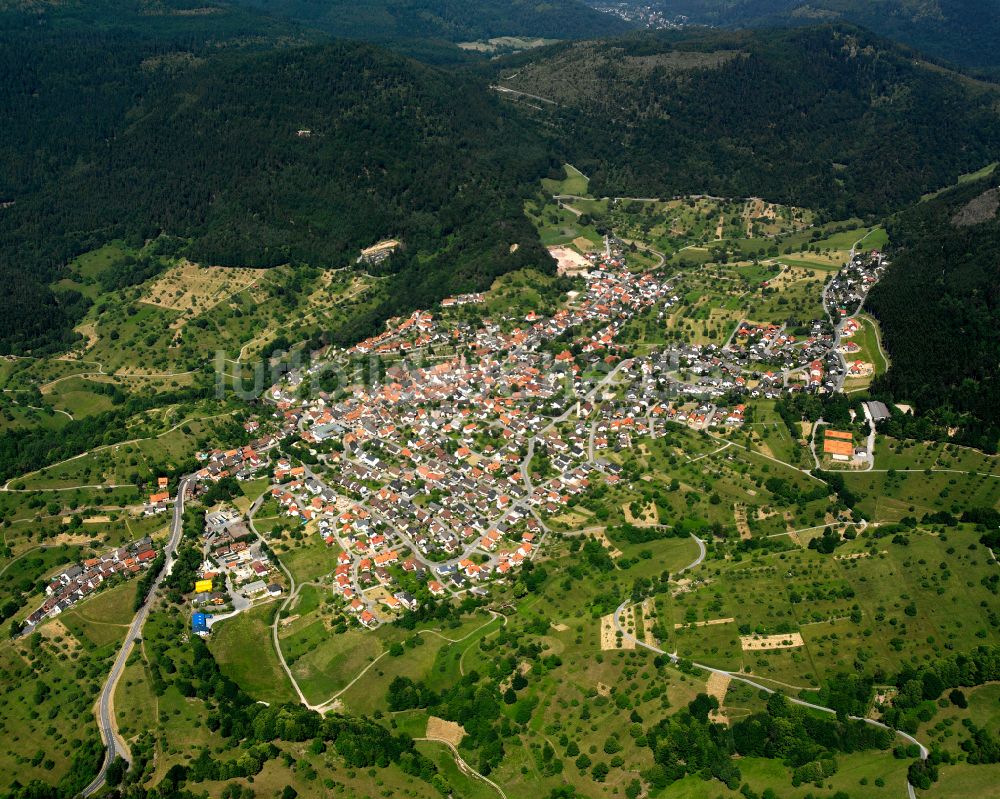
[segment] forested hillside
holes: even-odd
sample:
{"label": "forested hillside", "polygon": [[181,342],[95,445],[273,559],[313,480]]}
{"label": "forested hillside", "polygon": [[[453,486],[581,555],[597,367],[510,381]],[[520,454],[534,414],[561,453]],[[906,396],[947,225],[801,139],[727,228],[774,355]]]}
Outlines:
{"label": "forested hillside", "polygon": [[579,0],[552,0],[542,3],[525,0],[372,0],[363,3],[352,0],[237,0],[244,4],[327,31],[337,36],[379,42],[403,39],[437,39],[454,42],[485,39],[502,36],[519,36],[566,39],[592,38],[614,34],[628,29],[628,24],[594,10]]}
{"label": "forested hillside", "polygon": [[774,201],[827,210],[837,217],[889,212],[993,160],[1000,151],[999,87],[917,64],[907,54],[864,31],[846,26],[821,26],[816,28],[746,32],[650,33],[609,42],[570,44],[524,54],[503,64],[502,85],[553,100],[544,112],[561,131],[567,159],[591,176],[593,190],[608,195],[653,196],[704,192],[728,196],[760,195]]}
{"label": "forested hillside", "polygon": [[1000,70],[1000,51],[996,44],[1000,35],[1000,3],[996,0],[667,0],[662,5],[668,15],[684,15],[693,23],[734,27],[788,24],[807,25],[825,21],[842,20],[863,26],[879,34],[914,47],[929,55],[961,66],[994,71]]}
{"label": "forested hillside", "polygon": [[[100,207],[104,199],[83,182],[71,197],[64,193],[70,171],[99,156],[99,148],[116,138],[129,123],[129,113],[141,97],[179,72],[221,54],[237,51],[259,52],[281,46],[301,45],[317,38],[287,23],[276,22],[253,12],[207,2],[174,0],[153,4],[138,0],[97,0],[85,3],[47,4],[0,3],[0,106],[3,110],[3,134],[0,139],[0,271],[8,299],[0,329],[0,352],[22,351],[28,348],[64,346],[71,338],[70,326],[83,310],[82,298],[73,292],[53,293],[47,285],[74,254],[104,242],[99,232],[78,225],[69,215],[72,208]],[[188,13],[197,6],[201,13]]]}
{"label": "forested hillside", "polygon": [[895,249],[892,267],[870,295],[868,303],[880,321],[893,364],[887,374],[876,381],[872,391],[887,391],[899,401],[911,401],[940,425],[960,427],[960,440],[994,452],[1000,435],[1000,204],[1000,175],[961,187],[894,217],[888,229]]}
{"label": "forested hillside", "polygon": [[[140,40],[133,46],[121,31],[37,33],[9,28],[3,53],[5,107],[13,107],[13,133],[3,158],[1,192],[10,205],[0,213],[0,269],[11,291],[0,340],[6,352],[64,345],[82,300],[71,292],[55,296],[46,285],[59,276],[66,259],[118,236],[139,241],[163,232],[189,240],[188,256],[216,265],[272,266],[288,262],[340,267],[352,262],[359,249],[387,236],[401,237],[407,248],[388,268],[405,272],[406,291],[389,291],[392,301],[369,318],[354,320],[353,334],[366,333],[385,314],[429,303],[454,290],[481,288],[505,270],[545,263],[547,258],[521,211],[521,196],[549,164],[534,135],[505,114],[478,80],[450,75],[362,44],[268,49],[233,47],[233,53],[200,54],[197,38],[182,53],[178,41]],[[99,88],[74,94],[73,73],[86,70]],[[41,141],[35,165],[17,157],[34,134]],[[79,45],[51,59],[55,40]],[[102,86],[93,74],[109,77]]]}

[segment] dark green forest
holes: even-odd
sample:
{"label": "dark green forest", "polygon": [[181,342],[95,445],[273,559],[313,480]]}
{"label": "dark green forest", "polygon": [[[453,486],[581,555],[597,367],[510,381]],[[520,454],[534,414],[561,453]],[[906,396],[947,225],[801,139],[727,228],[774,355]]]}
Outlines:
{"label": "dark green forest", "polygon": [[899,0],[671,0],[668,7],[671,14],[687,16],[693,23],[733,27],[813,24],[818,19],[839,19],[863,26],[881,35],[913,47],[933,57],[960,65],[995,72],[1000,71],[1000,52],[996,45],[1000,32],[1000,5],[993,0],[937,0],[933,4]]}
{"label": "dark green forest", "polygon": [[453,42],[487,39],[502,36],[514,36],[571,39],[591,38],[610,35],[627,30],[630,26],[621,20],[596,11],[580,0],[551,0],[542,4],[528,0],[377,0],[358,2],[352,0],[238,0],[243,4],[329,32],[339,37],[379,42],[402,40],[441,40]]}
{"label": "dark green forest", "polygon": [[[1000,154],[1000,95],[996,86],[915,64],[909,54],[859,29],[840,26],[732,33],[636,34],[614,42],[556,46],[498,62],[502,71],[529,66],[523,77],[559,94],[560,107],[542,115],[487,90],[499,68],[487,64],[434,67],[364,43],[330,42],[325,35],[242,8],[221,7],[209,14],[186,15],[189,0],[171,0],[155,14],[140,0],[103,0],[93,5],[6,7],[0,14],[0,103],[9,110],[0,147],[0,268],[9,293],[0,335],[0,353],[52,352],[65,348],[90,301],[74,291],[52,289],[73,257],[117,237],[134,245],[163,234],[177,237],[179,253],[206,264],[267,267],[285,263],[334,268],[352,263],[359,249],[387,237],[401,238],[405,248],[378,268],[387,281],[382,302],[326,336],[342,344],[370,334],[390,315],[433,304],[448,293],[486,288],[497,275],[526,266],[552,266],[522,208],[524,201],[564,158],[583,168],[598,193],[649,196],[703,192],[732,196],[754,195],[816,209],[835,217],[881,217]],[[994,426],[996,353],[989,357],[996,280],[977,266],[991,251],[981,232],[994,226],[946,231],[947,251],[920,245],[901,216],[892,232],[930,276],[942,252],[962,254],[945,279],[948,292],[932,296],[904,270],[895,270],[878,297],[921,295],[895,313],[884,298],[878,308],[897,366],[878,388],[931,407],[941,403]],[[909,319],[918,307],[941,314],[949,296],[970,318],[954,325]],[[908,331],[926,329],[933,352],[908,354]],[[108,274],[108,286],[130,285],[144,273]],[[594,78],[566,89],[575,69]],[[717,66],[703,66],[705,54],[728,53]],[[683,66],[694,53],[702,66]]]}
{"label": "dark green forest", "polygon": [[[87,308],[76,292],[54,293],[46,284],[58,277],[71,257],[104,242],[105,219],[92,229],[69,220],[69,207],[100,209],[101,200],[86,183],[74,187],[75,196],[66,196],[70,172],[100,156],[100,148],[115,140],[129,123],[129,113],[153,87],[170,80],[176,72],[216,54],[232,51],[260,51],[314,40],[287,23],[273,21],[249,11],[179,0],[159,4],[157,14],[145,13],[149,4],[139,0],[98,0],[94,2],[30,6],[5,4],[0,7],[0,105],[4,110],[0,152],[0,206],[0,272],[6,288],[7,301],[0,329],[0,352],[61,349],[72,341],[71,325]],[[184,9],[195,4],[217,12],[189,16]]]}
{"label": "dark green forest", "polygon": [[[953,73],[921,66],[897,48],[860,29],[843,26],[822,26],[807,29],[638,35],[602,44],[562,45],[513,57],[503,63],[504,73],[521,70],[518,76],[504,85],[557,100],[560,105],[546,113],[560,130],[566,158],[592,178],[591,191],[609,196],[658,196],[699,193],[741,197],[754,196],[829,211],[835,218],[891,212],[993,160],[1000,151],[1000,90],[995,84],[975,83]],[[705,54],[715,54],[719,63],[707,69],[701,66]]]}
{"label": "dark green forest", "polygon": [[892,219],[887,227],[894,246],[893,265],[869,296],[868,305],[880,322],[893,363],[889,371],[873,383],[872,392],[883,391],[897,399],[915,402],[918,411],[943,427],[959,426],[962,441],[994,452],[1000,435],[1000,288],[1000,217],[997,212],[1000,195],[1000,175],[966,185],[905,211]]}
{"label": "dark green forest", "polygon": [[352,262],[359,249],[387,236],[401,237],[407,249],[385,267],[392,276],[388,302],[338,336],[366,335],[385,315],[434,302],[452,291],[485,288],[498,273],[549,262],[521,208],[521,199],[552,164],[541,141],[472,77],[447,73],[363,44],[340,43],[299,47],[219,47],[218,40],[177,31],[131,42],[128,29],[80,30],[73,24],[22,31],[8,18],[0,53],[3,107],[14,109],[0,158],[0,199],[14,203],[0,212],[0,272],[8,282],[9,302],[0,333],[0,352],[55,350],[70,342],[72,324],[87,307],[78,294],[53,292],[47,284],[61,276],[70,258],[118,236],[138,243],[165,232],[189,240],[186,255],[214,265],[272,266],[285,263],[342,266]]}

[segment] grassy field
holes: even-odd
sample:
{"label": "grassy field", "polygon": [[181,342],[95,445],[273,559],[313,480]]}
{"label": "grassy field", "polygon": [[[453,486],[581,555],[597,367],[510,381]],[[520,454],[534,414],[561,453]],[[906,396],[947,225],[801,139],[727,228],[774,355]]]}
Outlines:
{"label": "grassy field", "polygon": [[960,514],[965,507],[1000,507],[1000,480],[994,475],[984,473],[968,474],[939,471],[928,474],[924,470],[900,472],[865,472],[845,473],[844,478],[849,487],[860,498],[856,510],[869,521],[895,522],[905,517],[922,517],[926,514],[942,511]]}
{"label": "grassy field", "polygon": [[860,346],[860,351],[845,356],[849,363],[855,359],[874,365],[874,371],[871,376],[860,378],[848,378],[845,382],[845,391],[850,392],[867,389],[874,377],[885,373],[890,365],[888,358],[879,344],[880,340],[880,334],[877,322],[868,315],[860,315],[857,320],[861,323],[861,328],[848,340]]}
{"label": "grassy field", "polygon": [[[222,351],[230,358],[258,353],[280,333],[303,340],[319,329],[328,329],[374,299],[380,281],[363,275],[312,270],[304,279],[302,271],[285,267],[267,270],[203,267],[181,260],[160,258],[160,272],[139,286],[104,292],[99,283],[99,276],[124,256],[153,255],[155,242],[138,252],[115,243],[82,255],[71,266],[74,276],[61,282],[65,287],[79,290],[95,301],[92,309],[76,328],[82,339],[66,357],[75,362],[77,371],[98,370],[120,380],[140,375],[170,382],[146,384],[160,390],[183,381]],[[47,367],[59,361],[44,359],[47,380],[59,375]],[[71,396],[68,402],[86,405],[93,397]],[[290,291],[296,299],[290,306],[285,302]]]}
{"label": "grassy field", "polygon": [[451,749],[443,744],[431,741],[418,742],[417,749],[434,763],[445,776],[454,790],[454,796],[464,799],[493,799],[499,795],[496,790],[481,780],[465,773],[458,767]]}
{"label": "grassy field", "polygon": [[600,502],[609,509],[608,525],[613,525],[625,520],[619,511],[621,505],[642,497],[647,502],[655,495],[661,517],[669,524],[695,518],[703,526],[715,523],[734,530],[733,505],[739,503],[747,506],[750,528],[754,536],[772,535],[821,523],[827,508],[825,497],[793,502],[773,494],[764,483],[768,477],[778,477],[801,494],[813,491],[820,483],[795,469],[769,460],[762,455],[743,448],[744,433],[731,433],[731,442],[739,442],[741,446],[727,446],[728,442],[691,431],[678,425],[672,427],[668,436],[610,456],[643,476],[630,489],[622,485],[610,488]]}
{"label": "grassy field", "polygon": [[235,617],[213,626],[210,647],[223,673],[239,684],[249,694],[256,699],[270,703],[291,702],[297,701],[296,695],[274,651],[271,635],[270,620],[277,606],[273,604],[254,608]]}
{"label": "grassy field", "polygon": [[171,471],[194,463],[194,453],[213,440],[213,430],[218,430],[218,419],[230,415],[230,411],[220,411],[218,405],[206,401],[198,405],[163,409],[150,415],[145,424],[139,419],[134,426],[135,439],[123,443],[98,447],[85,454],[39,470],[14,481],[15,487],[41,489],[97,485],[126,485],[134,483],[136,477],[155,477],[167,470]]}
{"label": "grassy field", "polygon": [[[407,635],[404,655],[383,657],[365,676],[343,694],[342,699],[345,707],[352,712],[365,715],[387,710],[385,695],[392,680],[399,676],[425,680],[437,691],[453,684],[464,672],[463,660],[466,653],[478,644],[480,640],[500,629],[502,622],[480,614],[464,620],[457,628],[446,627],[437,632],[423,632],[418,635]],[[386,645],[390,639],[403,637],[403,631],[390,630],[380,633]]]}
{"label": "grassy field", "polygon": [[963,722],[968,721],[980,728],[984,728],[996,735],[1000,727],[1000,683],[991,683],[963,690],[968,702],[968,708],[962,709],[947,701],[946,697],[941,698],[946,707],[939,709],[932,720],[922,725],[918,733],[922,741],[935,743],[939,749],[964,759],[964,752],[961,748],[961,743],[971,737]]}
{"label": "grassy field", "polygon": [[563,168],[565,177],[561,180],[543,179],[542,184],[547,193],[554,195],[566,195],[587,196],[589,180],[584,174],[570,164],[565,164]]}
{"label": "grassy field", "polygon": [[103,380],[99,381],[81,377],[72,377],[65,380],[61,380],[47,389],[44,395],[54,408],[69,414],[74,418],[79,418],[109,410],[113,407],[112,399],[109,395],[101,393],[95,389],[102,385],[107,385],[107,381]]}
{"label": "grassy field", "polygon": [[85,742],[97,740],[98,734],[92,706],[114,653],[113,645],[95,649],[88,640],[80,641],[60,623],[51,623],[42,634],[33,635],[26,640],[0,642],[0,672],[5,676],[0,685],[0,727],[4,732],[4,741],[0,748],[0,788],[7,789],[17,782],[23,785],[36,778],[54,784],[69,770],[71,762]]}
{"label": "grassy field", "polygon": [[759,401],[753,405],[753,421],[743,428],[751,434],[754,449],[765,455],[794,464],[804,461],[806,456],[806,449],[799,443],[799,439],[793,438],[784,422],[776,412],[774,401]]}
{"label": "grassy field", "polygon": [[[855,799],[892,799],[905,794],[907,761],[894,760],[888,753],[874,752],[837,756],[838,771],[824,782],[823,787],[832,792],[841,791]],[[742,758],[738,764],[742,775],[741,784],[748,784],[753,791],[762,792],[769,788],[784,799],[803,799],[808,796],[816,796],[817,785],[805,784],[796,788],[791,786],[791,770],[778,761],[755,758]],[[688,776],[659,794],[664,799],[715,799],[721,797],[736,799],[743,795],[737,791],[729,791],[722,783],[704,781],[697,777]],[[875,785],[876,779],[881,780],[885,785]]]}
{"label": "grassy field", "polygon": [[910,440],[903,441],[886,437],[880,437],[876,455],[876,467],[880,469],[947,469],[962,472],[975,473],[980,476],[1000,473],[1000,457],[987,455],[975,450],[957,445],[938,442],[921,442]]}
{"label": "grassy field", "polygon": [[[1000,162],[993,162],[973,172],[960,175],[955,185],[961,185],[966,183],[975,181],[993,174],[1000,165]],[[928,193],[922,196],[922,201],[926,201],[938,196],[951,187],[946,187],[937,191]]]}
{"label": "grassy field", "polygon": [[79,641],[87,641],[96,647],[119,643],[123,640],[128,627],[134,617],[134,602],[136,594],[136,586],[133,580],[103,591],[92,597],[78,603],[71,609],[59,615],[58,619]]}
{"label": "grassy field", "polygon": [[384,650],[379,638],[361,630],[350,630],[341,634],[334,634],[321,619],[302,625],[295,622],[279,639],[282,650],[296,680],[307,699],[314,703],[324,702],[354,679],[361,670]]}
{"label": "grassy field", "polygon": [[327,544],[311,526],[304,528],[302,541],[288,537],[272,544],[277,555],[297,583],[315,580],[334,571],[340,550]]}
{"label": "grassy field", "polygon": [[[805,687],[839,671],[882,669],[888,674],[923,661],[927,641],[940,642],[957,651],[967,650],[992,637],[979,610],[980,603],[994,601],[983,580],[994,572],[986,549],[975,543],[975,537],[961,530],[945,538],[924,533],[912,533],[906,546],[864,536],[836,550],[837,558],[805,550],[759,556],[743,561],[709,561],[703,571],[705,583],[658,604],[659,615],[669,635],[666,648],[677,647],[680,654],[711,665],[749,669],[755,674]],[[777,633],[800,630],[805,646],[783,651],[742,652],[737,634],[741,627],[746,632]],[[736,619],[730,624],[672,630],[674,624],[722,618]],[[903,612],[908,605],[917,613]]]}
{"label": "grassy field", "polygon": [[997,792],[997,787],[1000,783],[1000,764],[979,765],[961,764],[942,767],[939,780],[927,792],[921,792],[920,796],[932,799],[966,799],[966,797],[994,797]]}

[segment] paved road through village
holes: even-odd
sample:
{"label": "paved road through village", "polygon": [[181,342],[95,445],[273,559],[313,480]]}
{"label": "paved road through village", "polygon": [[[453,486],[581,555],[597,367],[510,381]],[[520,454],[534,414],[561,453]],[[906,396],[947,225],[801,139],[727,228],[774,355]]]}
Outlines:
{"label": "paved road through village", "polygon": [[118,756],[131,763],[128,749],[118,732],[114,711],[114,694],[134,645],[139,640],[154,597],[164,578],[171,571],[183,530],[184,496],[194,476],[187,476],[180,480],[174,505],[169,539],[165,549],[166,560],[163,567],[155,579],[144,603],[137,612],[130,626],[100,695],[96,709],[101,736],[106,748],[104,761],[96,777],[80,794],[85,798],[96,793],[105,783],[109,766]]}

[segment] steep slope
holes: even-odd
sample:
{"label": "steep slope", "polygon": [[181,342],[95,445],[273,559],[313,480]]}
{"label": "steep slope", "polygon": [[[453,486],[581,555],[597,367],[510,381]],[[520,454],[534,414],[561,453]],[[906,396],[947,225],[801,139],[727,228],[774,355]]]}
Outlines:
{"label": "steep slope", "polygon": [[870,295],[869,306],[881,323],[893,366],[873,387],[873,391],[884,391],[898,400],[916,403],[917,410],[943,427],[958,427],[960,440],[995,452],[1000,432],[1000,298],[1000,174],[951,191],[899,214],[888,226],[894,249],[893,265]]}
{"label": "steep slope", "polygon": [[[178,51],[175,43],[139,41],[134,47],[125,36],[79,34],[86,47],[66,51],[53,68],[44,61],[44,47],[77,41],[65,32],[46,37],[10,30],[3,58],[11,66],[28,52],[27,67],[3,72],[21,147],[27,147],[35,129],[40,165],[26,168],[12,145],[3,160],[3,199],[14,204],[0,211],[0,271],[9,286],[9,303],[0,330],[0,349],[10,352],[65,344],[82,299],[73,293],[54,295],[47,284],[61,276],[66,259],[117,236],[142,240],[164,232],[187,240],[187,254],[200,261],[224,265],[271,266],[287,262],[340,267],[351,261],[359,248],[390,235],[403,238],[407,250],[385,267],[402,273],[386,305],[372,317],[355,320],[355,332],[366,333],[386,314],[429,303],[451,291],[484,287],[497,273],[548,260],[521,209],[521,195],[549,165],[535,137],[506,115],[478,79],[454,76],[363,44],[208,53]],[[94,60],[102,70],[106,58],[108,83],[88,81],[78,102],[71,76]],[[74,130],[72,115],[81,116],[81,137],[61,136],[60,129]],[[44,99],[41,112],[29,100],[36,93]]]}
{"label": "steep slope", "polygon": [[[63,206],[76,202],[85,205],[93,200],[86,185],[75,199],[58,196],[66,175],[89,158],[102,143],[115,140],[129,122],[128,115],[139,99],[179,72],[228,52],[255,52],[318,40],[288,22],[272,20],[250,10],[233,8],[211,0],[107,0],[23,3],[18,0],[1,0],[0,5],[0,106],[3,110],[3,133],[0,137],[0,272],[8,298],[0,328],[0,351],[62,346],[70,340],[72,322],[83,310],[82,298],[74,292],[54,294],[48,286],[69,258],[95,241],[88,230],[76,228],[70,236],[49,230],[49,220],[66,215]],[[59,198],[44,214],[22,210],[48,196]]]}
{"label": "steep slope", "polygon": [[685,16],[693,23],[732,27],[784,24],[797,25],[839,20],[861,25],[879,34],[916,48],[934,57],[944,59],[960,66],[1000,70],[1000,51],[996,44],[1000,37],[1000,2],[996,0],[663,0],[658,6],[669,16]]}
{"label": "steep slope", "polygon": [[624,21],[609,18],[578,0],[552,0],[542,3],[526,0],[372,0],[360,3],[353,0],[238,0],[246,5],[327,31],[339,37],[385,42],[400,39],[437,39],[455,42],[505,36],[520,36],[567,39],[591,38],[624,31],[629,27]]}
{"label": "steep slope", "polygon": [[559,129],[567,158],[592,177],[594,190],[610,195],[641,196],[704,192],[732,196],[761,195],[771,200],[827,210],[836,215],[882,213],[918,199],[923,194],[989,162],[1000,152],[1000,93],[997,86],[915,63],[906,53],[860,29],[844,26],[822,26],[814,28],[728,32],[646,33],[604,43],[575,43],[526,54],[503,64],[501,85],[549,99],[544,112]]}

